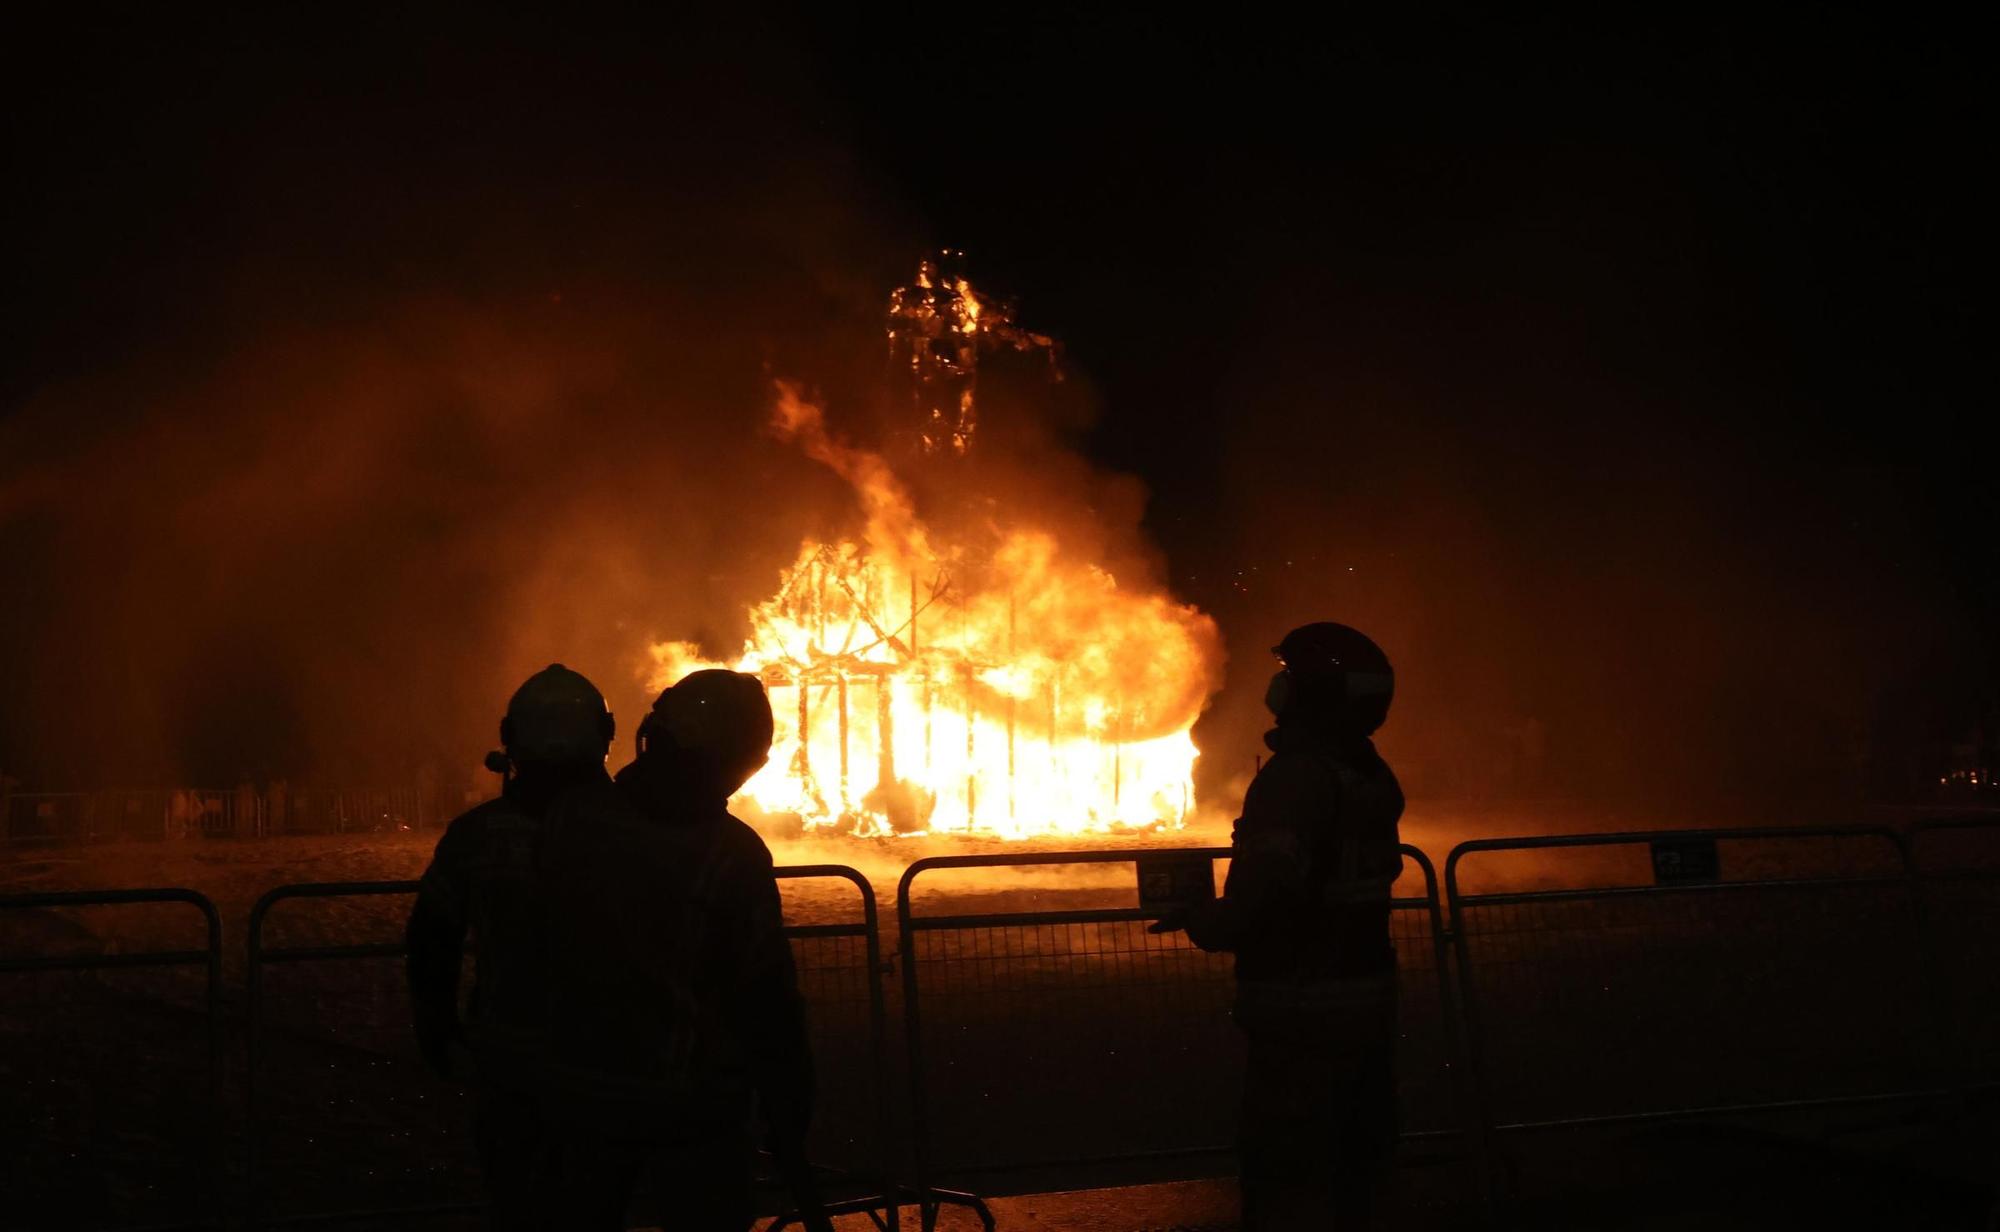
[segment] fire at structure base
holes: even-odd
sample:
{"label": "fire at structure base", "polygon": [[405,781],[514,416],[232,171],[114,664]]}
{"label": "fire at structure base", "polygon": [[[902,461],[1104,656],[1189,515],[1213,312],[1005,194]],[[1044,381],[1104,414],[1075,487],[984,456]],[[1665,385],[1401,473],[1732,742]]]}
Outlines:
{"label": "fire at structure base", "polygon": [[[1177,828],[1192,814],[1195,747],[1188,732],[1217,683],[1220,644],[1212,620],[1156,588],[1129,587],[1092,561],[1073,559],[1042,510],[1008,510],[974,544],[948,541],[925,524],[885,456],[833,438],[820,411],[790,385],[778,385],[773,429],[843,477],[856,495],[865,526],[857,542],[805,542],[772,597],[749,608],[750,633],[740,654],[718,661],[685,642],[655,644],[650,684],[659,688],[698,666],[723,666],[759,674],[770,689],[778,726],[773,758],[735,802],[748,816],[795,818],[805,828],[857,834],[969,833],[1010,837]],[[970,371],[986,329],[1012,347],[1049,343],[1012,327],[1010,309],[983,309],[961,278],[946,299],[900,290],[892,306],[892,346],[912,345],[894,324],[924,303],[934,318],[912,364],[925,445],[962,456],[971,441]],[[930,377],[944,382],[952,432],[928,432],[944,420]],[[936,266],[926,262],[919,289],[935,293]]]}

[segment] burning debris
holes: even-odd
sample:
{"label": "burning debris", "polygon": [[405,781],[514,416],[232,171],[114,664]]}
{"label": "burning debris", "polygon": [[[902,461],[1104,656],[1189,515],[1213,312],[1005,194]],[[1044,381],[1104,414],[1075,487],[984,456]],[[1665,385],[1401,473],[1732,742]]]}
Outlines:
{"label": "burning debris", "polygon": [[963,274],[963,253],[946,249],[935,259],[922,260],[913,284],[896,289],[890,297],[888,336],[892,361],[908,366],[918,423],[918,439],[923,452],[963,455],[970,451],[977,426],[976,385],[981,352],[1004,346],[1020,352],[1041,351],[1048,356],[1051,373],[1060,380],[1060,349],[1050,337],[1021,329],[1014,321],[1014,306],[1010,301],[981,299]]}
{"label": "burning debris", "polygon": [[[751,635],[733,663],[715,664],[686,642],[653,646],[655,689],[702,665],[759,673],[771,693],[779,727],[771,762],[749,782],[736,803],[750,813],[795,817],[807,828],[867,835],[958,832],[1006,837],[1179,827],[1193,808],[1191,727],[1218,682],[1221,650],[1213,620],[1163,593],[1125,588],[1103,567],[1066,555],[1061,536],[1030,510],[1006,511],[979,536],[942,536],[918,516],[910,493],[883,455],[832,437],[819,409],[780,383],[772,427],[852,485],[865,519],[860,543],[805,541],[774,596],[750,608]],[[926,261],[917,283],[891,299],[891,344],[907,348],[925,417],[924,452],[965,453],[977,424],[972,382],[982,339],[1054,352],[1050,339],[1019,330],[964,280]]]}

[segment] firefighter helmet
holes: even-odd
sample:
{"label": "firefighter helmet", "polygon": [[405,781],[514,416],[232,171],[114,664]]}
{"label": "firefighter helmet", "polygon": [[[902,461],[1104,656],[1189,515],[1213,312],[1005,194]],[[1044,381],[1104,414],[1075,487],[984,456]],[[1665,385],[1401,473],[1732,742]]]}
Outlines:
{"label": "firefighter helmet", "polygon": [[601,692],[585,677],[561,664],[552,664],[525,681],[511,698],[500,726],[500,738],[514,764],[602,764],[615,733],[615,720]]}
{"label": "firefighter helmet", "polygon": [[718,669],[692,672],[661,693],[638,732],[638,751],[642,757],[657,748],[670,748],[700,759],[725,779],[725,795],[734,793],[767,760],[774,733],[773,713],[763,684],[755,675]]}
{"label": "firefighter helmet", "polygon": [[1316,622],[1293,630],[1272,650],[1284,667],[1272,680],[1265,700],[1273,713],[1283,719],[1289,712],[1314,713],[1338,717],[1367,735],[1384,722],[1395,691],[1394,671],[1386,655],[1374,641],[1353,628],[1333,622]]}

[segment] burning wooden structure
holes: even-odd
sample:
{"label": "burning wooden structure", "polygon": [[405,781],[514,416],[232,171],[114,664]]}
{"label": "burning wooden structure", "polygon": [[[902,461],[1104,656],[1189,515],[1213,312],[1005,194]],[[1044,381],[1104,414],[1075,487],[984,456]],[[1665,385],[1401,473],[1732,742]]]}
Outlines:
{"label": "burning wooden structure", "polygon": [[[796,816],[805,826],[864,834],[967,832],[1007,837],[1179,826],[1192,810],[1193,723],[1213,689],[1220,656],[1213,621],[1156,589],[1126,587],[1094,561],[1075,559],[1039,510],[1013,510],[976,544],[946,540],[925,523],[885,455],[833,438],[818,408],[781,384],[773,428],[848,480],[866,521],[859,542],[804,542],[773,596],[749,609],[750,634],[741,654],[723,665],[760,674],[772,695],[779,729],[773,759],[746,787],[737,804],[748,812]],[[1014,326],[1010,310],[994,310],[957,274],[926,261],[915,284],[891,297],[889,339],[892,356],[909,361],[915,386],[920,453],[963,456],[978,426],[973,386],[980,349],[989,345],[1055,353],[1052,341]],[[656,688],[711,660],[685,642],[654,646]]]}

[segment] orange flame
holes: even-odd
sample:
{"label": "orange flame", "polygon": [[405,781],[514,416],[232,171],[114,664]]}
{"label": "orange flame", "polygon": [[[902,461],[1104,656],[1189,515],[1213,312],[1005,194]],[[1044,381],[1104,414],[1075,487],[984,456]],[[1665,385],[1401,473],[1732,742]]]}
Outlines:
{"label": "orange flame", "polygon": [[772,758],[735,801],[748,814],[795,814],[806,826],[869,834],[963,831],[1008,837],[1181,826],[1193,810],[1191,726],[1219,682],[1219,640],[1212,619],[1164,594],[1125,589],[1105,569],[1067,557],[1056,533],[1024,522],[982,552],[935,541],[885,458],[830,437],[820,410],[781,382],[772,427],[852,485],[865,515],[860,544],[805,541],[774,596],[750,609],[752,634],[733,663],[713,664],[688,643],[666,642],[651,647],[655,690],[702,666],[724,666],[759,674],[771,693],[778,728]]}

